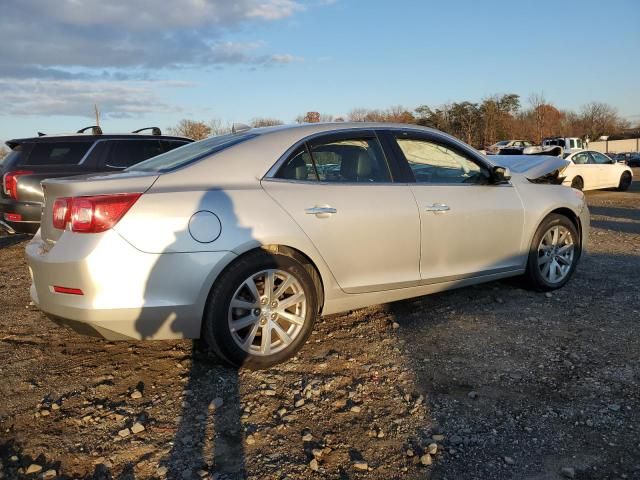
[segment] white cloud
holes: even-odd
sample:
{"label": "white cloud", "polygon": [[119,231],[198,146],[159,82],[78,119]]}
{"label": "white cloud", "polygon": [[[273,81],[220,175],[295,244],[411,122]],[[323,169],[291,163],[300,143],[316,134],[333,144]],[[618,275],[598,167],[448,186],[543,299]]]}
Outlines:
{"label": "white cloud", "polygon": [[295,0],[173,0],[165,2],[154,0],[60,0],[53,2],[49,0],[4,0],[0,17],[0,61],[6,69],[14,65],[63,69],[71,67],[102,68],[156,68],[186,65],[207,65],[245,62],[252,64],[268,62],[269,54],[238,56],[237,51],[245,47],[236,45],[236,54],[230,57],[219,52],[222,47],[228,49],[232,45],[222,39],[229,31],[236,31],[249,24],[271,22],[292,16],[304,8]]}
{"label": "white cloud", "polygon": [[32,79],[20,80],[12,80],[0,79],[0,104],[6,106],[3,113],[23,116],[56,115],[83,116],[92,117],[93,104],[98,104],[105,118],[140,116],[151,113],[174,112],[179,109],[162,101],[158,89],[164,87],[183,88],[191,86],[190,82],[174,81],[129,81],[115,82],[111,81],[51,80]]}

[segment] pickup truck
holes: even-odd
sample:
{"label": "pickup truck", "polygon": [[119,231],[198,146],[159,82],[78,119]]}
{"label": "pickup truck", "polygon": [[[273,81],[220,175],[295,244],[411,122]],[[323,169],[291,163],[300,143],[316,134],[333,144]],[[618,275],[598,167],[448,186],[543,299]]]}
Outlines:
{"label": "pickup truck", "polygon": [[[154,156],[164,153],[193,141],[189,138],[173,136],[164,136],[157,127],[151,127],[124,134],[103,134],[99,127],[92,126],[79,130],[76,134],[58,135],[41,135],[34,137],[9,140],[5,143],[11,151],[0,164],[0,176],[2,183],[0,194],[0,227],[10,233],[35,233],[39,227],[44,196],[40,182],[49,178],[64,177],[102,172],[116,172]],[[151,133],[141,133],[149,129]]]}

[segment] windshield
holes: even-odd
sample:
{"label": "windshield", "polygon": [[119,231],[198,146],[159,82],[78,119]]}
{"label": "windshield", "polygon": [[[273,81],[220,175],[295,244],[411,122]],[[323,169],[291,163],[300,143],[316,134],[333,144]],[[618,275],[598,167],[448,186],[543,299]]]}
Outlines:
{"label": "windshield", "polygon": [[233,146],[257,136],[255,133],[238,133],[211,137],[200,141],[188,144],[129,167],[126,171],[134,171],[157,172],[162,173],[176,169]]}

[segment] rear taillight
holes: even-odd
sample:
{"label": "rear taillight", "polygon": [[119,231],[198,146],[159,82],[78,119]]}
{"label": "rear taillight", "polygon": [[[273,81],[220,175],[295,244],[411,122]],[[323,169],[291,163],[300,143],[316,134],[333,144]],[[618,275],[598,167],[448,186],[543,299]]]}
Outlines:
{"label": "rear taillight", "polygon": [[142,194],[139,193],[79,197],[65,197],[56,199],[53,206],[53,227],[64,230],[69,224],[71,231],[82,233],[98,233],[103,232],[113,227],[133,205]]}
{"label": "rear taillight", "polygon": [[70,218],[71,208],[71,198],[66,197],[62,198],[57,198],[54,203],[53,208],[53,226],[58,229],[64,229]]}
{"label": "rear taillight", "polygon": [[17,170],[5,173],[3,177],[3,187],[4,193],[8,196],[13,199],[17,199],[17,180],[19,176],[24,175],[33,174],[33,171],[23,170]]}

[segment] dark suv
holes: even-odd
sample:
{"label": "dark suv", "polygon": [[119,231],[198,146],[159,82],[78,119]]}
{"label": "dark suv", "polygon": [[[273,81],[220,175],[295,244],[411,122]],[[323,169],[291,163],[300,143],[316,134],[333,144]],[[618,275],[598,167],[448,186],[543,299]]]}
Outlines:
{"label": "dark suv", "polygon": [[[164,153],[193,141],[187,138],[161,135],[160,129],[156,127],[144,128],[128,134],[103,134],[100,127],[92,126],[79,130],[76,134],[66,135],[40,135],[36,137],[10,140],[5,143],[12,150],[0,164],[0,176],[2,180],[2,187],[0,193],[0,227],[12,233],[35,233],[39,227],[43,198],[43,194],[40,182],[47,178],[71,176],[99,172],[119,171],[154,156]],[[148,134],[141,133],[150,130]]]}

